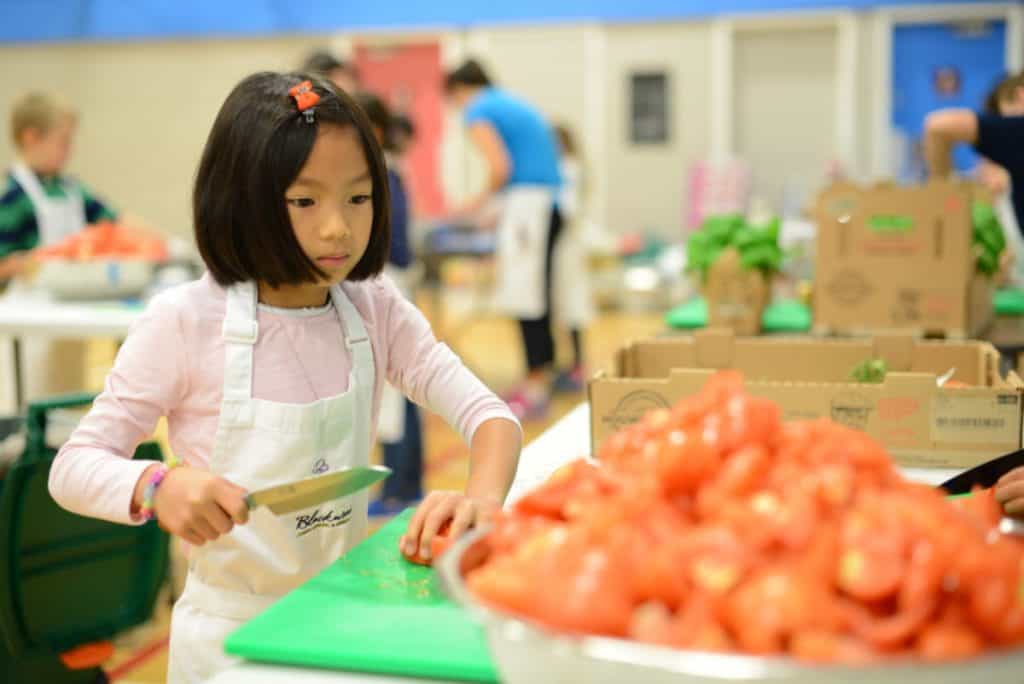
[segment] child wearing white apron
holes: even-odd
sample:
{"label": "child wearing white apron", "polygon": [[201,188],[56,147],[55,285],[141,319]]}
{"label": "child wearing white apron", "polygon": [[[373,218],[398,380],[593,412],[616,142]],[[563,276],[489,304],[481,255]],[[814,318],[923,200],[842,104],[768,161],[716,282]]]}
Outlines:
{"label": "child wearing white apron", "polygon": [[[366,535],[367,493],[363,492],[279,517],[264,508],[247,511],[245,492],[368,462],[385,381],[439,413],[463,434],[470,446],[470,470],[465,491],[432,492],[416,511],[400,543],[404,552],[426,549],[444,522],[457,535],[498,512],[515,471],[522,435],[514,416],[432,333],[425,319],[380,272],[386,260],[389,237],[387,178],[381,152],[364,117],[345,93],[318,77],[263,72],[244,79],[227,98],[213,126],[197,173],[194,198],[196,242],[209,271],[201,280],[166,291],[154,299],[122,347],[103,392],[56,459],[50,473],[50,491],[57,502],[74,512],[133,525],[152,519],[190,544],[188,577],[171,622],[169,681],[173,684],[203,683],[236,661],[223,652],[223,641],[232,631],[333,562]],[[184,463],[173,466],[128,460],[137,442],[147,436],[161,416],[167,416],[170,445]]]}

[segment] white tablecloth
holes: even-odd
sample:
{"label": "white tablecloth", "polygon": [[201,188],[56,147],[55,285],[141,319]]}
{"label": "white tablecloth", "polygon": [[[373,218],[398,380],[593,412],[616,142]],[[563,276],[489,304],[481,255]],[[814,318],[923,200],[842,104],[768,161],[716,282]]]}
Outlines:
{"label": "white tablecloth", "polygon": [[141,306],[114,302],[65,303],[55,301],[44,295],[20,293],[0,298],[0,335],[17,337],[32,336],[43,336],[67,338],[108,337],[122,338],[127,336],[130,327],[143,310]]}
{"label": "white tablecloth", "polygon": [[[0,299],[0,413],[13,413],[24,409],[24,388],[14,383],[15,373],[24,378],[23,365],[32,361],[26,359],[24,344],[35,344],[32,340],[36,338],[84,339],[98,337],[122,339],[126,337],[133,323],[143,310],[141,305],[118,302],[89,302],[73,303],[56,301],[45,293],[33,290],[7,291]],[[15,354],[15,342],[22,343],[20,356]]]}

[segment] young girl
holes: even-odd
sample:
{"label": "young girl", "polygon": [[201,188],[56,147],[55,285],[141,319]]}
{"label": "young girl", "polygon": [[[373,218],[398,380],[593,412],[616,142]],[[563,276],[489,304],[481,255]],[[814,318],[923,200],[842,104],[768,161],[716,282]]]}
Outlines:
{"label": "young girl", "polygon": [[[243,80],[228,96],[210,132],[197,174],[194,193],[194,234],[209,272],[200,280],[164,293],[153,300],[123,346],[101,396],[54,461],[49,489],[59,504],[77,513],[134,525],[151,518],[190,544],[188,581],[172,617],[169,682],[204,682],[234,661],[222,653],[225,636],[332,562],[366,536],[366,492],[277,518],[264,507],[248,511],[242,497],[249,491],[367,462],[383,383],[387,380],[458,427],[471,447],[471,466],[466,492],[433,492],[417,510],[401,542],[406,552],[427,548],[438,528],[449,518],[455,535],[498,511],[516,467],[522,434],[512,413],[434,337],[424,317],[385,279],[376,278],[387,259],[389,239],[387,176],[370,124],[346,94],[324,80],[297,74],[258,73]],[[138,442],[150,434],[160,416],[167,416],[172,450],[184,463],[178,467],[128,460]]]}

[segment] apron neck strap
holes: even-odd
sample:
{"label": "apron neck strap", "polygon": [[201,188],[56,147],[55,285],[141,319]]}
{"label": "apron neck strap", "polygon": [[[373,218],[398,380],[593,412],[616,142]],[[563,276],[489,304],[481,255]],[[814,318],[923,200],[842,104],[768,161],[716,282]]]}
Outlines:
{"label": "apron neck strap", "polygon": [[249,399],[252,395],[253,359],[253,347],[258,337],[258,325],[256,317],[257,297],[256,283],[251,282],[234,284],[226,289],[226,307],[222,330],[222,337],[225,344],[224,397],[231,399]]}
{"label": "apron neck strap", "polygon": [[[222,337],[225,344],[224,397],[228,399],[248,399],[252,397],[253,359],[253,348],[258,338],[257,307],[257,286],[252,282],[234,284],[226,289],[226,307],[222,330]],[[351,353],[353,374],[359,386],[373,387],[375,369],[372,347],[365,325],[356,308],[340,286],[336,285],[330,289],[331,300],[341,321],[346,344]]]}
{"label": "apron neck strap", "polygon": [[331,299],[342,323],[345,340],[352,357],[352,368],[358,384],[364,386],[372,386],[374,381],[374,362],[372,348],[367,330],[358,311],[340,285],[333,285],[330,290]]}

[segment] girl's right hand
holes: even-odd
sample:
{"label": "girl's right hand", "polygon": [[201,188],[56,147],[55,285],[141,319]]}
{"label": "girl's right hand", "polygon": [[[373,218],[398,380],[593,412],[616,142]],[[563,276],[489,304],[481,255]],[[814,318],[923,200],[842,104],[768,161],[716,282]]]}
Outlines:
{"label": "girl's right hand", "polygon": [[182,466],[171,469],[157,488],[154,497],[154,512],[160,527],[196,546],[200,546],[230,532],[235,524],[245,524],[248,519],[248,508],[245,502],[246,490],[208,471]]}

